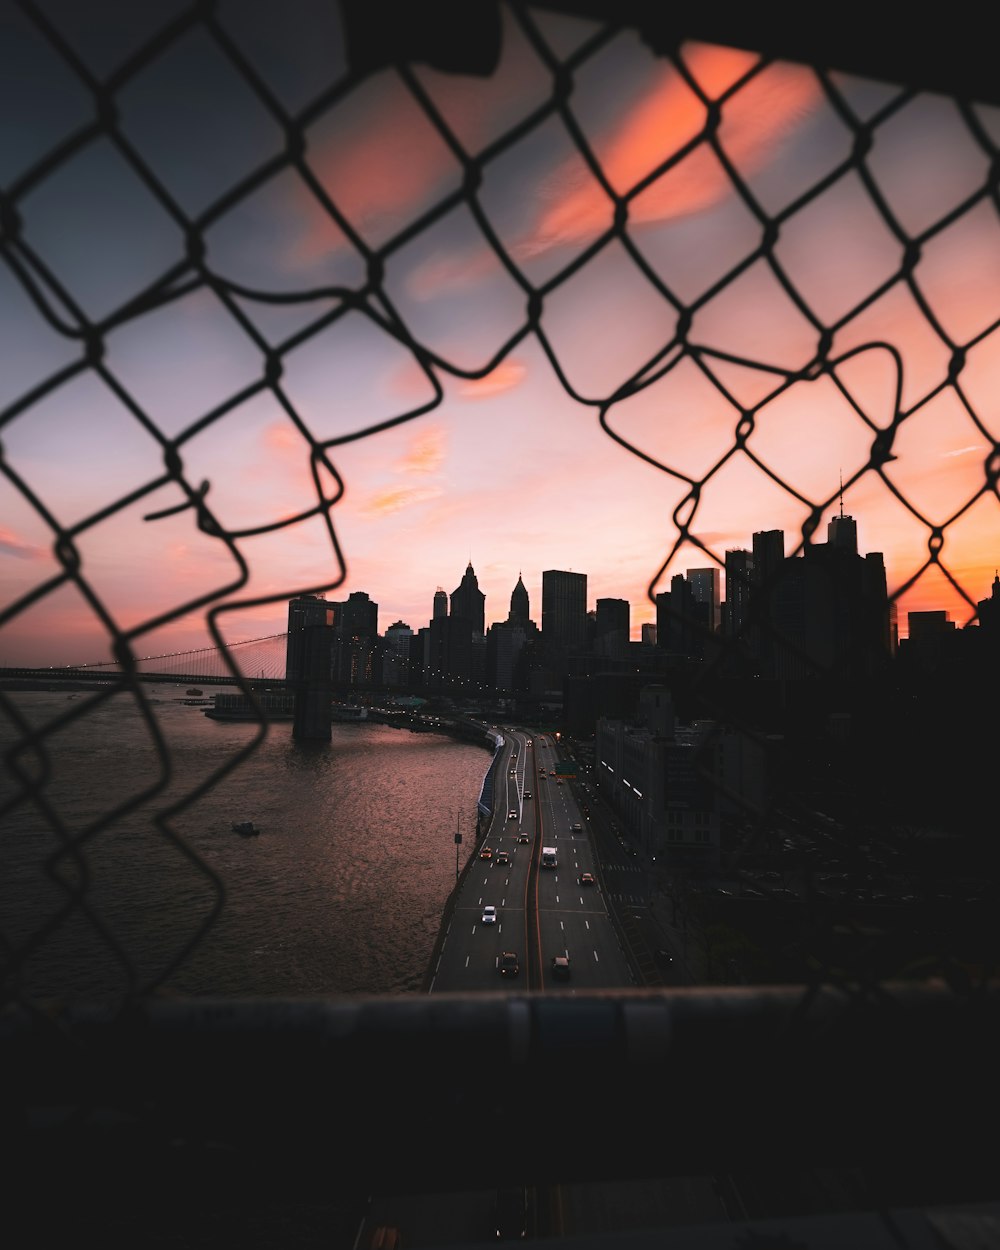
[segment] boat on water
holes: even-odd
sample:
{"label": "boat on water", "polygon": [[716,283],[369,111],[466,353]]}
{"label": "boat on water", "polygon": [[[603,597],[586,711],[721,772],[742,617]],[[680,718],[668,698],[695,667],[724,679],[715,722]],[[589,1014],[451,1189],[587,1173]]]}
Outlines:
{"label": "boat on water", "polygon": [[231,827],[233,831],[243,836],[256,836],[261,832],[255,825],[253,821],[248,821],[233,822]]}
{"label": "boat on water", "polygon": [[193,687],[186,689],[186,696],[203,696],[203,691],[198,688]]}
{"label": "boat on water", "polygon": [[331,720],[338,723],[359,722],[368,719],[368,707],[334,703],[331,706]]}

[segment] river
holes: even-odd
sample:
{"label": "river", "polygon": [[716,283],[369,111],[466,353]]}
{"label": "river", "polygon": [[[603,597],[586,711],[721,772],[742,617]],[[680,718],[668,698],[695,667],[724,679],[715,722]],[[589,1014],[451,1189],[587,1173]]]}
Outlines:
{"label": "river", "polygon": [[[331,743],[307,747],[292,741],[290,722],[275,722],[255,752],[191,803],[186,798],[258,736],[253,723],[214,721],[184,702],[183,688],[154,687],[146,697],[171,761],[165,771],[150,726],[134,696],[52,691],[5,692],[4,698],[36,730],[77,711],[79,717],[43,738],[48,771],[39,802],[24,798],[3,815],[0,837],[0,929],[16,952],[31,952],[20,964],[19,990],[35,997],[94,1000],[157,989],[179,995],[284,996],[420,993],[449,894],[474,845],[477,803],[491,759],[490,750],[436,734],[419,734],[374,723],[334,724]],[[0,742],[5,758],[0,799],[8,801],[20,791],[15,770],[37,778],[45,767],[39,752],[9,754],[25,736],[11,715],[0,714]],[[242,837],[231,828],[239,820],[253,820],[260,836]]]}

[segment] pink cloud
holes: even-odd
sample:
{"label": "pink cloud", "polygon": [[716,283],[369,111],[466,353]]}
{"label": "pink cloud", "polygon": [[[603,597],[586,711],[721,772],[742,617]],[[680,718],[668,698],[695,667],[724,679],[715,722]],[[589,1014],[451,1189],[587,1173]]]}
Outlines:
{"label": "pink cloud", "polygon": [[[698,97],[672,69],[666,66],[657,85],[598,150],[605,176],[619,194],[625,194],[668,157],[696,137],[706,124],[706,109]],[[763,166],[792,128],[820,101],[821,93],[814,75],[807,67],[776,63],[725,103],[720,137],[728,155],[745,175]],[[612,225],[612,204],[598,183],[575,160],[554,171],[542,196],[549,204],[529,236],[516,249],[518,255],[530,256],[556,245],[592,238]],[[629,223],[641,224],[689,216],[712,206],[732,192],[732,184],[722,167],[704,145],[636,197],[630,205]],[[690,70],[710,97],[719,95],[747,64],[747,54],[711,45],[693,45],[687,58]]]}
{"label": "pink cloud", "polygon": [[486,278],[500,274],[502,267],[495,253],[486,244],[478,247],[458,251],[434,253],[407,278],[406,289],[414,300],[425,301],[439,297],[443,291],[451,292],[476,287]]}
{"label": "pink cloud", "polygon": [[5,527],[0,527],[0,553],[6,554],[19,559],[30,560],[42,559],[49,554],[42,548],[26,542],[13,531]]}

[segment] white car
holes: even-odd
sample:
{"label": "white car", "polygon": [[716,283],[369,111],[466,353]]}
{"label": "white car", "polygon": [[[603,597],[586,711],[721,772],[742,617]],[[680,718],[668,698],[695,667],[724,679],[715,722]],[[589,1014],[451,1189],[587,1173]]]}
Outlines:
{"label": "white car", "polygon": [[497,910],[495,906],[491,905],[486,905],[483,910],[482,919],[482,924],[495,924],[497,921]]}

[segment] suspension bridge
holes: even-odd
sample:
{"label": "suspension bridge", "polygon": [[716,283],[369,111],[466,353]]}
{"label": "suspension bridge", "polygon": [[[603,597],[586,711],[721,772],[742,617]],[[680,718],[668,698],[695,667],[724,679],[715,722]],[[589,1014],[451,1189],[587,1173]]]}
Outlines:
{"label": "suspension bridge", "polygon": [[[266,686],[271,689],[292,689],[286,677],[287,632],[226,645],[224,651],[215,646],[134,658],[134,667],[129,669],[140,680],[206,686],[248,685],[252,687]],[[119,661],[111,659],[70,665],[46,666],[0,667],[0,679],[54,682],[91,682],[120,681],[127,671]]]}

